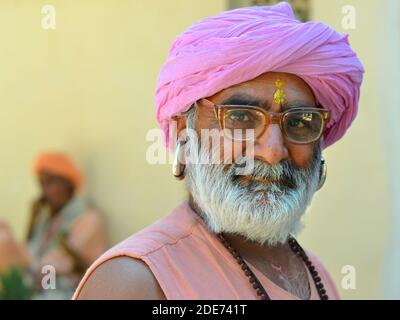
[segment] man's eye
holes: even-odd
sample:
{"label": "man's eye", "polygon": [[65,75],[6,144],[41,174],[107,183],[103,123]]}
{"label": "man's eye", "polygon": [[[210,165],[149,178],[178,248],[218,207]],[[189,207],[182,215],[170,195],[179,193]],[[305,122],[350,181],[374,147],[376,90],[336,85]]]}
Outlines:
{"label": "man's eye", "polygon": [[305,122],[300,119],[291,119],[288,121],[288,125],[295,128],[302,128],[306,127]]}
{"label": "man's eye", "polygon": [[247,112],[243,112],[237,111],[238,112],[233,112],[229,114],[229,119],[230,121],[245,122],[250,120],[250,118]]}

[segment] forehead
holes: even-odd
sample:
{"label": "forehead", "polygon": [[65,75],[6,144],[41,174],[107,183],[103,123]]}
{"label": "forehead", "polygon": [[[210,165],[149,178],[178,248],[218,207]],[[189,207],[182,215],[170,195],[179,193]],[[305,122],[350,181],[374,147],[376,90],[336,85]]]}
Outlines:
{"label": "forehead", "polygon": [[297,76],[289,73],[268,72],[263,74],[256,78],[230,87],[222,90],[214,95],[208,98],[215,103],[221,103],[233,96],[242,96],[252,97],[257,101],[261,101],[272,102],[274,92],[277,89],[276,82],[279,78],[283,83],[282,88],[286,94],[286,98],[288,102],[294,101],[298,101],[311,104],[315,104],[315,99],[312,90],[304,80]]}

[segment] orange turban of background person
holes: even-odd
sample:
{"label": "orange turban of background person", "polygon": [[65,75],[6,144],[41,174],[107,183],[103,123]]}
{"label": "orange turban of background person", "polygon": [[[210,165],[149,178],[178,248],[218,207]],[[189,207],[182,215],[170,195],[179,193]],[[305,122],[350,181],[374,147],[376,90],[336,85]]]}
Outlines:
{"label": "orange turban of background person", "polygon": [[80,187],[83,179],[80,171],[70,158],[65,154],[58,152],[45,152],[38,156],[34,163],[34,172],[38,175],[42,172],[47,172],[66,179],[72,183],[77,190]]}

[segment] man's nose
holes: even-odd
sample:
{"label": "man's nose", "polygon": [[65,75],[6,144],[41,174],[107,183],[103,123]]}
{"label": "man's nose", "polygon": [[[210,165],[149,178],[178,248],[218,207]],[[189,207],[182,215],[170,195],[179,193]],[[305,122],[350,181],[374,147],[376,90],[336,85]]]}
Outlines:
{"label": "man's nose", "polygon": [[271,165],[277,164],[284,159],[287,159],[289,155],[288,149],[286,147],[284,143],[284,139],[279,125],[275,124],[270,124],[265,131],[262,136],[258,138],[255,142],[254,149],[254,153],[255,157],[266,162]]}

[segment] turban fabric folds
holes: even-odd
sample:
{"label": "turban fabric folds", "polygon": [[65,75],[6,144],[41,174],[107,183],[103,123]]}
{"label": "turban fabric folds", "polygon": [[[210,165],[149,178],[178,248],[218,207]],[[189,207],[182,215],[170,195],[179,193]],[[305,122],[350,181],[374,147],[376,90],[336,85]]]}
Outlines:
{"label": "turban fabric folds", "polygon": [[253,79],[266,72],[281,72],[294,74],[300,77],[311,87],[318,103],[331,111],[331,117],[324,134],[323,149],[342,138],[356,116],[364,70],[361,63],[349,45],[348,36],[340,34],[323,23],[315,22],[302,23],[296,19],[289,4],[285,2],[272,6],[257,6],[237,9],[224,12],[216,16],[206,18],[197,22],[176,38],[169,51],[167,59],[160,70],[155,93],[156,113],[157,119],[165,135],[166,146],[172,148],[169,144],[169,125],[172,117],[189,109],[196,100],[212,95],[228,87]]}

